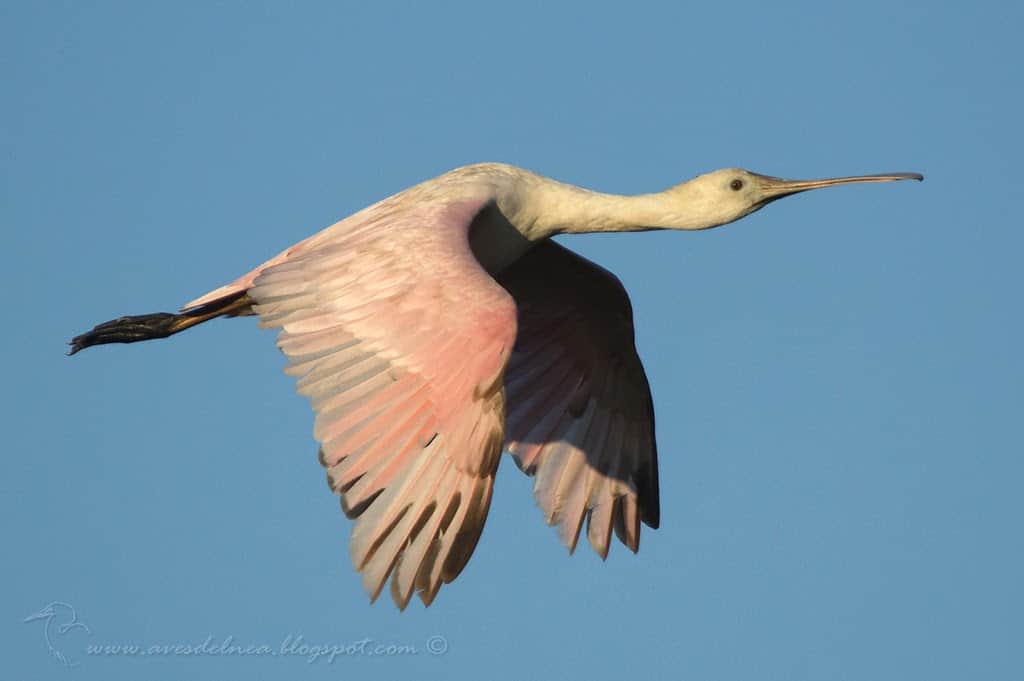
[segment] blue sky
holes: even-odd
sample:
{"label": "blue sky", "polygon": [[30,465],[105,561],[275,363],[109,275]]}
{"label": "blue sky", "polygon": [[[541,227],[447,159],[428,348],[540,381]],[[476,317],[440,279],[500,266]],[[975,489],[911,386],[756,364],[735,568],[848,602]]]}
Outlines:
{"label": "blue sky", "polygon": [[[1009,3],[726,3],[279,3],[1,3],[0,8],[0,215],[5,233],[5,456],[0,488],[6,550],[0,573],[5,670],[11,678],[446,678],[914,679],[1021,678],[1022,370],[1020,168],[1020,6]],[[213,323],[169,341],[62,355],[70,336],[115,315],[173,309],[344,215],[450,167],[485,160],[508,161],[572,183],[620,193],[650,192],[724,165],[795,178],[905,169],[926,174],[924,184],[848,187],[790,199],[711,233],[580,236],[564,242],[618,274],[632,294],[640,352],[652,381],[661,457],[662,528],[645,534],[636,557],[617,545],[604,565],[586,549],[569,558],[533,504],[529,481],[505,460],[484,536],[467,570],[430,609],[369,605],[346,555],[349,528],[317,465],[308,405],[294,394],[271,334],[248,319]],[[284,640],[340,648],[364,641],[417,647],[417,655],[347,655],[310,662],[308,654],[89,656],[87,645],[198,645],[207,640],[280,649]],[[68,603],[86,625],[50,639],[77,667],[67,670],[47,654],[43,620],[22,621],[52,601]]]}

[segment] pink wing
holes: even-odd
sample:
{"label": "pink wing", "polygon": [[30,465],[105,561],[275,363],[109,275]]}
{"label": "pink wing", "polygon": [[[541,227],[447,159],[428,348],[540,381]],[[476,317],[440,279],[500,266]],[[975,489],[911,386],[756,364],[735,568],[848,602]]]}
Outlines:
{"label": "pink wing", "polygon": [[549,524],[558,524],[560,536],[571,552],[575,548],[584,520],[588,521],[587,537],[597,553],[606,558],[612,529],[631,550],[638,551],[641,520],[655,529],[659,523],[659,495],[653,409],[649,385],[635,348],[631,305],[626,291],[614,275],[553,242],[543,242],[498,276],[498,281],[514,296],[518,309],[518,338],[505,373],[507,413],[506,446],[524,472],[536,476],[534,492]]}
{"label": "pink wing", "polygon": [[418,201],[399,195],[336,224],[242,278],[233,287],[247,286],[262,326],[282,328],[277,343],[289,360],[288,373],[298,377],[298,391],[310,398],[316,415],[314,432],[331,487],[341,495],[344,513],[356,519],[350,544],[351,558],[373,600],[390,576],[392,599],[403,609],[415,590],[429,606],[442,584],[455,580],[474,550],[488,511],[495,472],[500,459],[504,416],[502,375],[516,335],[515,303],[478,264],[468,247],[468,227],[487,200],[458,202]]}

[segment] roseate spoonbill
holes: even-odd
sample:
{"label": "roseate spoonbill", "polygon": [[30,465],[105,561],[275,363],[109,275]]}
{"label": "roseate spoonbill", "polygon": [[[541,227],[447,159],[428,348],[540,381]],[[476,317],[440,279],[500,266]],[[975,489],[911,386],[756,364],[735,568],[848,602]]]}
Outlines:
{"label": "roseate spoonbill", "polygon": [[392,599],[403,609],[415,591],[428,606],[442,585],[456,579],[474,550],[486,519],[501,451],[507,448],[523,471],[535,477],[535,495],[548,523],[554,525],[571,553],[586,521],[588,543],[604,559],[613,531],[630,550],[638,551],[641,521],[655,529],[660,523],[654,416],[649,385],[635,348],[631,307],[627,293],[614,275],[548,239],[556,234],[710,228],[735,221],[786,195],[841,184],[923,179],[918,173],[895,173],[815,180],[787,180],[733,168],[715,171],[658,193],[635,196],[607,195],[564,184],[507,164],[480,164],[459,168],[372,205],[304,240],[234,281],[186,304],[181,312],[120,317],[72,339],[71,354],[93,345],[163,338],[218,316],[259,315],[261,326],[281,329],[277,340],[302,393],[311,399],[322,464],[347,516],[355,519],[350,545],[351,558],[373,600],[389,579]]}

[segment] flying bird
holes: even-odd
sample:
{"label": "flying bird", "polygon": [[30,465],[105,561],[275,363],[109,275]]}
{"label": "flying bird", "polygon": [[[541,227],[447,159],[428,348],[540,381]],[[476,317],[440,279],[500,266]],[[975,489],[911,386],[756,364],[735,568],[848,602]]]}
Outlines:
{"label": "flying bird", "polygon": [[734,168],[714,171],[657,193],[632,196],[608,195],[565,184],[507,164],[485,163],[458,168],[371,205],[291,247],[241,277],[186,304],[180,312],[120,317],[73,338],[69,355],[94,345],[164,338],[216,317],[258,315],[261,326],[280,329],[277,342],[301,393],[311,400],[321,463],[347,517],[355,519],[350,544],[351,559],[373,601],[389,581],[392,599],[403,610],[415,592],[427,606],[463,570],[476,546],[487,516],[500,455],[508,450],[521,470],[534,477],[536,501],[571,553],[586,525],[586,541],[605,559],[614,533],[632,552],[638,551],[641,525],[659,526],[659,489],[654,414],[649,384],[635,346],[630,297],[614,275],[550,239],[558,234],[706,229],[733,222],[780,198],[808,190],[844,184],[924,179],[917,173],[894,173],[813,180],[788,180]]}

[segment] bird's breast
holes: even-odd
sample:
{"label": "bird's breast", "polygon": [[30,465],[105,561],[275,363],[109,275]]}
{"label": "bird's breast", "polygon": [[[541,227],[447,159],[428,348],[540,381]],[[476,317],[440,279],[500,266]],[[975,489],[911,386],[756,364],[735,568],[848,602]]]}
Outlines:
{"label": "bird's breast", "polygon": [[469,232],[470,247],[474,255],[487,272],[493,276],[500,272],[524,255],[533,245],[502,213],[496,205],[490,205],[480,212],[471,224]]}

